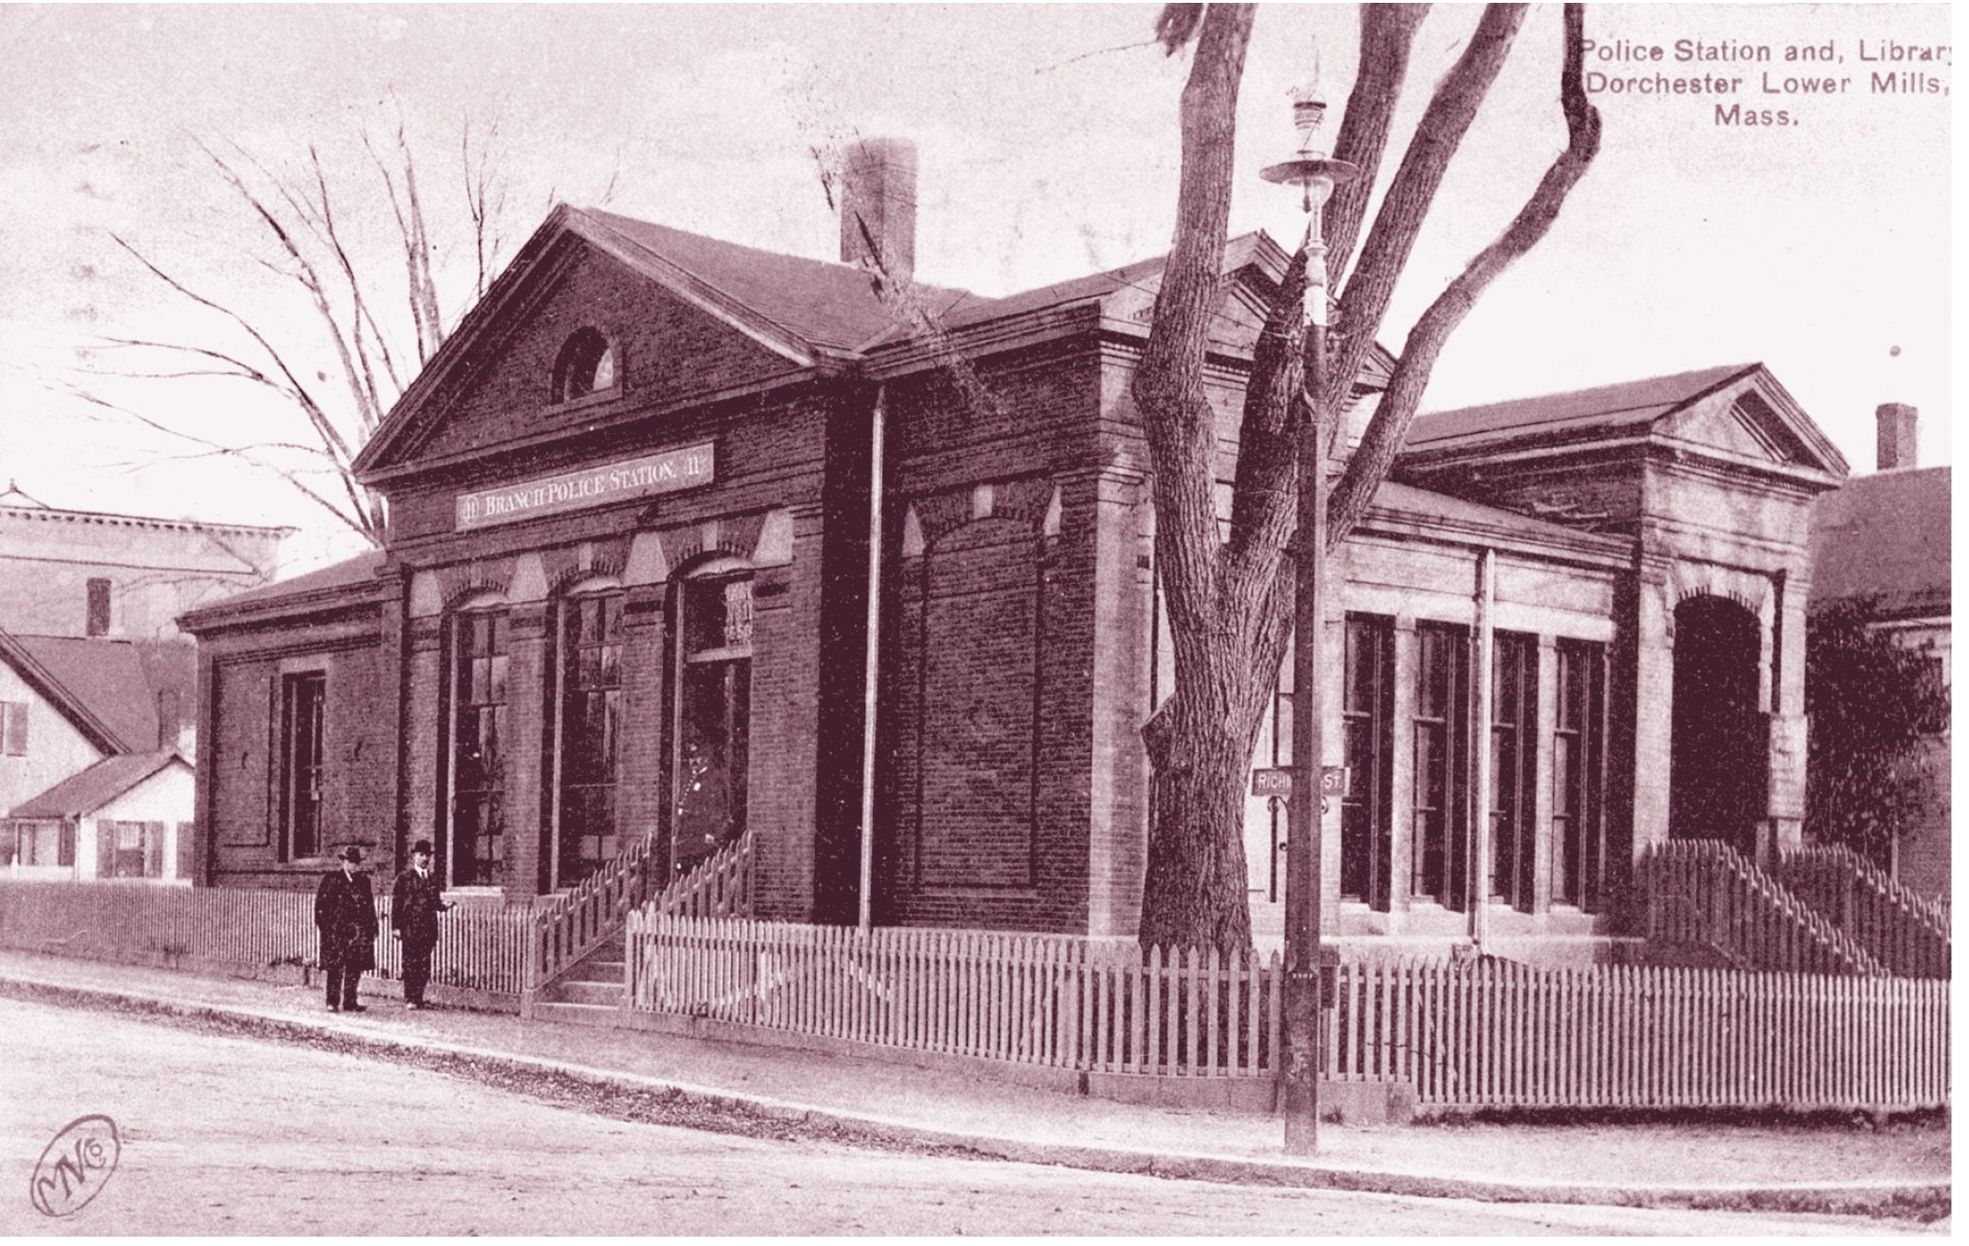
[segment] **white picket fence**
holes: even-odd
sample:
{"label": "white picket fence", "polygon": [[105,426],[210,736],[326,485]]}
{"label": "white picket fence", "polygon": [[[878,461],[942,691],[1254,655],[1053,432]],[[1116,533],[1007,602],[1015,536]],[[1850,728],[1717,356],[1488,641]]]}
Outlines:
{"label": "white picket fence", "polygon": [[[1903,1109],[1946,1106],[1948,1098],[1946,982],[1653,967],[1541,969],[1505,962],[1399,961],[1340,965],[1324,1015],[1324,1073],[1335,1080],[1409,1082],[1424,1107]],[[630,914],[625,969],[631,1008],[889,1047],[1068,1069],[1181,1077],[1273,1077],[1281,1044],[1283,970],[1278,955],[1140,949],[1061,936],[883,928],[872,930]]]}

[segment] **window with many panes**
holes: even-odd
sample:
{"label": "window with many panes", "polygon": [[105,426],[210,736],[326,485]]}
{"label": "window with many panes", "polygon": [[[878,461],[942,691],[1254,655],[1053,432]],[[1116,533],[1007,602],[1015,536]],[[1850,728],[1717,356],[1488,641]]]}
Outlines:
{"label": "window with many panes", "polygon": [[549,885],[564,887],[579,881],[618,853],[616,800],[623,710],[622,592],[587,594],[567,599],[560,609],[556,770],[559,796],[556,810],[557,850]]}
{"label": "window with many panes", "polygon": [[1499,631],[1493,637],[1490,740],[1489,745],[1490,787],[1489,831],[1491,838],[1491,895],[1528,912],[1532,907],[1536,842],[1535,826],[1535,790],[1538,659],[1537,639],[1533,636]]}
{"label": "window with many panes", "polygon": [[36,820],[22,819],[0,825],[0,864],[13,864],[23,866],[72,866],[74,862],[73,827],[59,820]]}
{"label": "window with many panes", "polygon": [[1606,659],[1604,645],[1560,639],[1555,648],[1555,695],[1552,767],[1552,899],[1592,910],[1600,907],[1605,866],[1604,787],[1605,757]]}
{"label": "window with many panes", "polygon": [[103,821],[98,824],[98,876],[105,878],[162,878],[165,843],[165,824],[161,822]]}
{"label": "window with many panes", "polygon": [[508,621],[504,610],[472,610],[454,616],[452,632],[449,865],[453,885],[497,885],[502,881],[506,852],[503,816],[505,773],[503,746],[507,714],[508,668]]}
{"label": "window with many panes", "polygon": [[324,850],[321,838],[325,749],[326,676],[320,670],[282,676],[281,758],[282,762],[280,820],[283,859],[296,860],[320,856]]}
{"label": "window with many panes", "polygon": [[1394,664],[1392,621],[1387,618],[1349,614],[1345,623],[1342,716],[1346,765],[1350,771],[1348,793],[1341,801],[1341,893],[1348,898],[1366,901],[1383,910],[1389,906],[1390,832]]}
{"label": "window with many panes", "polygon": [[1426,623],[1417,625],[1417,651],[1413,730],[1414,763],[1411,894],[1437,901],[1449,907],[1461,907],[1467,891],[1467,797],[1469,655],[1467,629],[1453,625]]}
{"label": "window with many panes", "polygon": [[749,574],[717,574],[715,567],[680,584],[674,688],[672,870],[684,872],[742,833],[746,827],[753,611],[752,579]]}

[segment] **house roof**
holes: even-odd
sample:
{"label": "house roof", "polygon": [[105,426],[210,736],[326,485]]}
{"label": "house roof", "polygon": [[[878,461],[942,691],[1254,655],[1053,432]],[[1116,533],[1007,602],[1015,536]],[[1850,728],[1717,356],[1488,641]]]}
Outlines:
{"label": "house roof", "polygon": [[1813,564],[1812,599],[1818,601],[1856,597],[1875,597],[1878,609],[1888,615],[1949,614],[1951,598],[1950,467],[1942,467],[1894,470],[1853,478],[1841,488],[1815,499],[1812,521]]}
{"label": "house roof", "polygon": [[243,608],[304,597],[372,583],[386,558],[385,551],[372,549],[314,571],[237,593],[207,604],[180,617],[179,624],[189,631],[195,631],[221,618],[228,617]]}
{"label": "house roof", "polygon": [[1729,383],[1755,372],[1761,365],[1753,363],[1720,366],[1573,391],[1419,414],[1411,425],[1405,445],[1415,447],[1463,439],[1605,429],[1649,425]]}
{"label": "house roof", "polygon": [[[582,214],[600,223],[811,345],[851,352],[894,327],[897,317],[879,300],[870,274],[857,266],[804,258],[741,245],[596,209],[581,209]],[[964,291],[920,284],[912,288],[934,313],[974,297]]]}
{"label": "house roof", "polygon": [[9,811],[9,816],[17,818],[76,818],[95,812],[174,763],[188,771],[190,767],[174,750],[164,749],[144,753],[120,754],[104,758],[88,768],[66,778]]}
{"label": "house roof", "polygon": [[158,696],[168,691],[177,695],[182,721],[190,721],[195,708],[196,664],[194,644],[185,640],[138,640],[14,635],[0,631],[0,657],[99,748],[112,753],[128,753],[156,748],[159,735]]}

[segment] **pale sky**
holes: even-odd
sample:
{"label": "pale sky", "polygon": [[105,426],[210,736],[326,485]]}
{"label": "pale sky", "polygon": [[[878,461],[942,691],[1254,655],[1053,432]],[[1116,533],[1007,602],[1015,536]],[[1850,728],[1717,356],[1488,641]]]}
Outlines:
{"label": "pale sky", "polygon": [[[853,133],[913,137],[921,149],[920,278],[997,295],[1145,257],[1166,249],[1173,220],[1177,99],[1187,64],[1139,44],[1152,27],[1156,6],[520,6],[140,7],[0,5],[0,197],[0,474],[53,505],[318,527],[307,505],[240,468],[95,417],[56,387],[90,333],[205,335],[213,330],[112,248],[106,230],[123,234],[186,279],[283,333],[307,330],[307,308],[252,262],[260,241],[193,144],[237,145],[283,171],[317,143],[352,229],[377,223],[376,177],[358,134],[385,136],[401,108],[437,217],[456,221],[458,118],[497,118],[509,179],[508,254],[557,199],[595,203],[617,170],[612,210],[761,247],[832,259],[836,233],[808,149]],[[1563,389],[1762,359],[1861,472],[1873,467],[1873,407],[1891,399],[1921,407],[1923,462],[1950,461],[1950,63],[1861,63],[1861,51],[1950,43],[1947,6],[1611,6],[1588,8],[1588,35],[1605,47],[1662,45],[1662,63],[1591,62],[1606,75],[1731,73],[1747,80],[1735,96],[1593,95],[1606,120],[1603,152],[1544,243],[1493,287],[1440,360],[1425,409]],[[1541,6],[1530,17],[1486,111],[1456,160],[1381,337],[1393,349],[1440,285],[1500,229],[1564,140],[1556,98],[1559,10]],[[1352,8],[1304,5],[1260,11],[1243,86],[1233,229],[1265,228],[1288,243],[1303,228],[1295,193],[1264,184],[1256,170],[1291,152],[1287,89],[1318,66],[1336,126],[1352,78],[1356,20]],[[272,437],[276,415],[243,387],[157,380],[119,394],[161,420]],[[1419,33],[1403,114],[1412,120],[1476,19],[1474,7],[1435,11]],[[1771,63],[1675,63],[1676,40],[1772,49]],[[1845,94],[1766,95],[1763,74],[1849,80]],[[1788,128],[1718,124],[1716,101],[1791,112]],[[1933,75],[1943,92],[1875,94],[1873,70]],[[1831,43],[1833,64],[1785,64],[1785,47]],[[303,565],[332,548],[311,530],[291,550]],[[470,293],[453,285],[444,309],[454,322]]]}

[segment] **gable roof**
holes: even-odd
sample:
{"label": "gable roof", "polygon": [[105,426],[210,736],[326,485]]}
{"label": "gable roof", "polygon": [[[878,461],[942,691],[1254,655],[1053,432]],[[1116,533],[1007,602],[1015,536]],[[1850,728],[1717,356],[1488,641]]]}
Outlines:
{"label": "gable roof", "polygon": [[1418,414],[1410,427],[1406,445],[1416,447],[1457,440],[1549,433],[1560,428],[1569,431],[1616,429],[1651,424],[1761,367],[1755,363],[1727,365],[1572,391]]}
{"label": "gable roof", "polygon": [[1884,471],[1851,479],[1841,488],[1815,499],[1812,518],[1813,565],[1811,597],[1814,602],[1853,597],[1874,597],[1878,610],[1887,615],[1949,615],[1951,603],[1951,468],[1941,467]]}
{"label": "gable roof", "polygon": [[[580,218],[603,225],[644,250],[683,271],[810,346],[849,353],[896,327],[896,316],[882,305],[870,274],[858,266],[799,257],[741,245],[600,210],[582,208]],[[912,291],[936,313],[972,297],[967,291],[917,284]]]}
{"label": "gable roof", "polygon": [[[852,361],[882,347],[901,347],[915,339],[919,317],[900,312],[880,298],[870,274],[861,267],[768,251],[601,210],[557,204],[402,395],[351,465],[358,478],[370,483],[387,474],[394,460],[414,447],[421,412],[455,374],[463,373],[473,342],[495,333],[505,311],[520,302],[532,275],[549,267],[564,238],[576,237],[654,281],[679,298],[783,356],[793,370],[821,366],[825,360]],[[907,296],[922,317],[947,330],[1103,299],[1129,287],[1143,289],[1158,276],[1167,256],[1158,257],[1000,298],[983,297],[961,289],[913,284]],[[1225,273],[1257,268],[1276,281],[1289,258],[1280,246],[1261,231],[1231,238],[1225,247]],[[1385,382],[1390,360],[1378,344],[1363,371],[1372,389]]]}
{"label": "gable roof", "polygon": [[1642,436],[1666,430],[1669,421],[1697,409],[1698,404],[1735,386],[1757,395],[1773,420],[1802,452],[1801,466],[1840,478],[1849,470],[1844,457],[1761,362],[1725,365],[1577,390],[1418,414],[1403,445],[1404,453],[1434,459],[1462,452],[1484,452],[1533,440],[1545,445],[1594,441],[1619,436]]}
{"label": "gable roof", "polygon": [[153,641],[70,637],[20,636],[0,631],[0,657],[97,747],[109,753],[130,753],[154,749],[158,742],[157,696],[168,691],[177,695],[182,721],[189,721],[195,710],[196,662],[193,642],[178,639]]}
{"label": "gable roof", "polygon": [[17,818],[77,818],[95,812],[174,763],[189,772],[191,767],[174,750],[166,749],[142,753],[112,755],[100,760],[88,768],[68,777],[10,810],[9,816]]}

